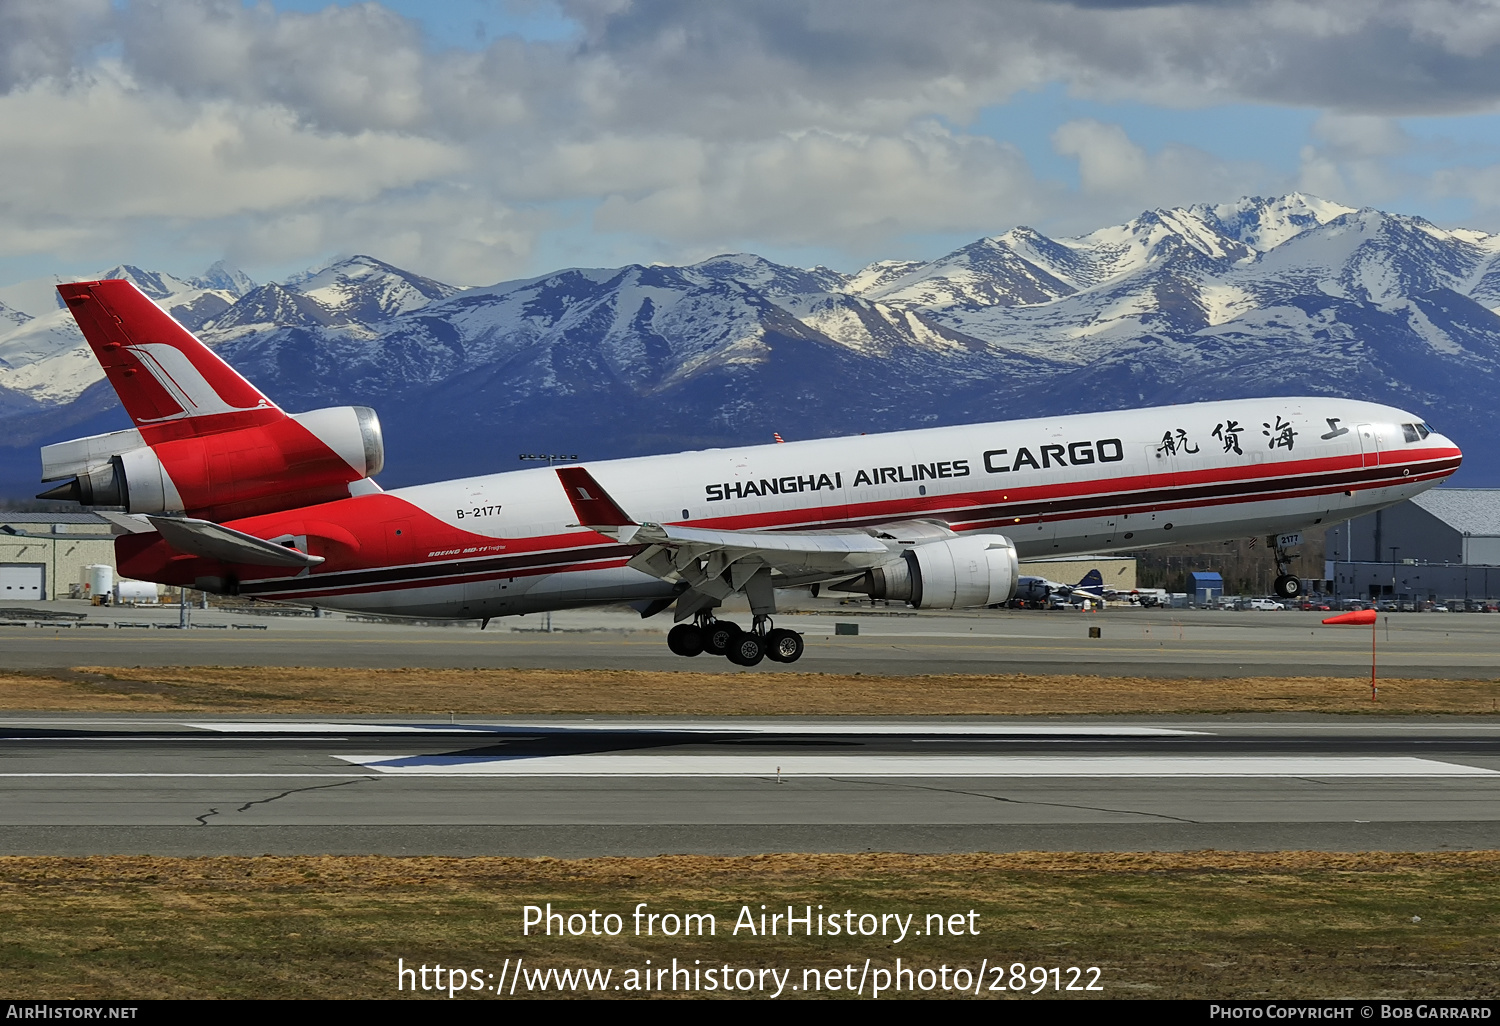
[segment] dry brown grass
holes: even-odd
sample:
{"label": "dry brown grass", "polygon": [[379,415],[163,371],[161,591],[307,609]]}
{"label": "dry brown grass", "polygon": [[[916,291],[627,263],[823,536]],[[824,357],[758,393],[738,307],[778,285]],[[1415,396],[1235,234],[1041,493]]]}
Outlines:
{"label": "dry brown grass", "polygon": [[0,708],[17,711],[99,711],[300,714],[423,714],[452,712],[482,715],[548,714],[819,715],[982,715],[1238,713],[1489,714],[1500,712],[1500,680],[1394,680],[1382,683],[1378,702],[1371,703],[1367,680],[1328,677],[1219,679],[1175,679],[1073,675],[973,675],[890,676],[789,673],[778,674],[520,669],[337,669],[298,667],[82,667],[62,673],[0,672]]}
{"label": "dry brown grass", "polygon": [[[827,969],[870,958],[878,968],[901,957],[916,967],[990,963],[1101,967],[1104,988],[1103,997],[1494,997],[1500,961],[1500,906],[1493,887],[1500,851],[1453,853],[1277,853],[865,855],[802,855],[583,859],[326,857],[244,858],[0,858],[0,990],[27,998],[270,997],[396,997],[396,960],[498,971],[505,959],[524,958],[534,966],[626,968],[676,959],[754,968]],[[733,936],[729,930],[742,904],[904,913],[977,911],[978,936],[837,939]],[[521,936],[521,906],[551,902],[556,910],[629,913],[640,900],[656,911],[703,911],[719,917],[714,938]]]}

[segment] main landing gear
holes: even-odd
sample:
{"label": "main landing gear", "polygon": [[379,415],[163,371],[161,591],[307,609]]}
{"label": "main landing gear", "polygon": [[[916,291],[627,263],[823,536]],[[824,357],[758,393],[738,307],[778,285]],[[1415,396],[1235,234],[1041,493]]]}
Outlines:
{"label": "main landing gear", "polygon": [[1301,596],[1303,590],[1301,580],[1289,571],[1291,556],[1278,542],[1278,536],[1272,535],[1267,540],[1273,551],[1278,574],[1273,584],[1273,590],[1277,597],[1284,599],[1295,599]]}
{"label": "main landing gear", "polygon": [[736,665],[755,666],[765,657],[777,662],[790,663],[797,661],[805,651],[802,636],[795,631],[772,627],[770,616],[756,616],[751,630],[747,631],[732,622],[714,618],[711,614],[702,614],[692,623],[682,623],[672,628],[668,635],[668,647],[675,655],[694,656],[704,653],[723,656]]}

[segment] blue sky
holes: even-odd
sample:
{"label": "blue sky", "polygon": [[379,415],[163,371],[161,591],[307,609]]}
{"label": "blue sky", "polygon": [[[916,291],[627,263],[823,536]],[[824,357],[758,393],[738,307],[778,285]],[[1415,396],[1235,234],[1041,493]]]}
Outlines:
{"label": "blue sky", "polygon": [[0,284],[48,274],[83,274],[126,261],[188,275],[223,257],[263,280],[359,251],[462,285],[481,284],[573,265],[690,261],[733,249],[848,270],[885,257],[929,257],[1024,222],[1051,234],[1073,234],[1125,220],[1144,209],[1303,189],[1338,202],[1420,215],[1444,225],[1500,231],[1500,4],[1442,0],[1127,4],[1007,0],[761,0],[753,4],[711,0],[464,0],[331,5],[308,0],[245,4],[239,0],[12,0],[0,9]]}

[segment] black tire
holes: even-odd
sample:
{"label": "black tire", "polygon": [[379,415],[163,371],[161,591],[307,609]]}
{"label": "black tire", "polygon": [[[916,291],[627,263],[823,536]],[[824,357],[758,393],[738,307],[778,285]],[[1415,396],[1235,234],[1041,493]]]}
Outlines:
{"label": "black tire", "polygon": [[749,667],[759,664],[766,654],[766,648],[761,636],[751,632],[740,632],[731,642],[725,654],[729,661],[737,665]]}
{"label": "black tire", "polygon": [[699,655],[704,649],[704,641],[702,633],[696,625],[685,623],[674,626],[669,632],[667,642],[669,648],[675,655],[690,657]]}
{"label": "black tire", "polygon": [[765,640],[766,656],[775,662],[792,663],[800,658],[804,650],[804,644],[801,635],[789,629],[777,628],[767,633]]}
{"label": "black tire", "polygon": [[743,633],[737,625],[728,621],[716,621],[701,629],[704,644],[703,651],[713,655],[725,656],[732,642]]}
{"label": "black tire", "polygon": [[1281,575],[1276,578],[1273,587],[1275,594],[1281,599],[1293,599],[1299,597],[1302,593],[1302,587],[1300,579],[1293,575]]}

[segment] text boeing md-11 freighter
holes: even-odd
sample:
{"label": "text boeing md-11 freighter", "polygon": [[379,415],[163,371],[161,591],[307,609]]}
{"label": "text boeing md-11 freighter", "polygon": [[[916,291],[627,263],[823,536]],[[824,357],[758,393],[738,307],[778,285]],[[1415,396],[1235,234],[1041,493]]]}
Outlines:
{"label": "text boeing md-11 freighter", "polygon": [[[43,480],[71,479],[41,496],[118,509],[117,568],[125,576],[178,586],[349,610],[423,617],[477,619],[606,603],[630,603],[647,616],[676,605],[669,645],[677,654],[719,653],[742,665],[801,656],[801,636],[772,626],[778,588],[820,584],[925,608],[983,607],[1013,597],[1018,559],[1286,533],[1388,507],[1433,486],[1458,469],[1461,451],[1419,418],[1388,406],[1324,396],[1238,400],[699,451],[505,473],[385,491],[372,480],[384,463],[379,421],[368,408],[345,407],[289,416],[128,282],[115,280],[62,285],[60,291],[136,427],[42,448]],[[746,595],[755,621],[747,632],[713,614],[735,592]],[[1293,597],[1299,587],[1278,544],[1278,594]]]}

